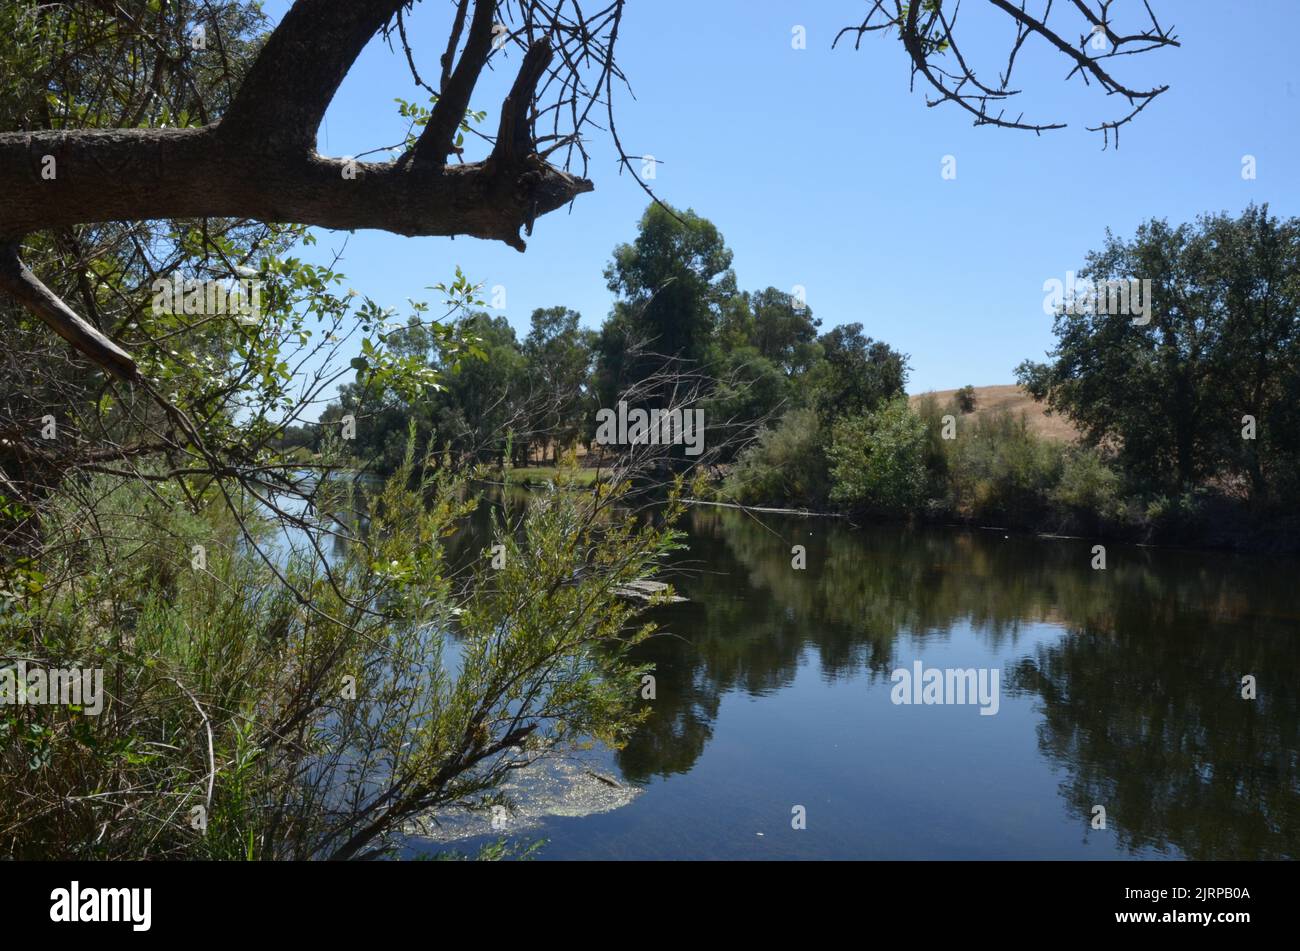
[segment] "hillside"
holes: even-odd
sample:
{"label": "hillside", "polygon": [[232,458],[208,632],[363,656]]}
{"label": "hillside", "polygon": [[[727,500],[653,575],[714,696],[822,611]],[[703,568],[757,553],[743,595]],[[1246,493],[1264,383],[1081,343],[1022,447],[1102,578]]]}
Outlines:
{"label": "hillside", "polygon": [[[1043,405],[1038,403],[1020,386],[1011,384],[975,387],[976,403],[975,416],[1007,409],[1017,415],[1024,412],[1033,431],[1047,438],[1062,441],[1075,441],[1079,434],[1068,419],[1058,414],[1047,416]],[[941,404],[950,401],[956,393],[956,389],[933,391]],[[915,406],[924,394],[909,395],[910,403]]]}

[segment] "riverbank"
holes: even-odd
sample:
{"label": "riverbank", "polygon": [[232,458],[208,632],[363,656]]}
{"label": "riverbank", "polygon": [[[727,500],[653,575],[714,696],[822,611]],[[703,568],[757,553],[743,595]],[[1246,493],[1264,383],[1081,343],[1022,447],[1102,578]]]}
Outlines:
{"label": "riverbank", "polygon": [[851,526],[916,524],[939,527],[961,528],[1051,539],[1084,539],[1102,543],[1115,543],[1170,550],[1213,551],[1273,555],[1300,555],[1300,516],[1279,518],[1275,516],[1260,520],[1220,500],[1197,513],[1198,517],[1182,522],[1167,520],[1163,522],[1148,521],[1144,524],[1088,524],[1085,516],[1063,517],[1058,513],[1035,524],[1014,520],[987,520],[930,509],[918,511],[905,516],[766,506],[753,506],[713,500],[687,499],[687,504],[730,508],[752,513],[846,520]]}

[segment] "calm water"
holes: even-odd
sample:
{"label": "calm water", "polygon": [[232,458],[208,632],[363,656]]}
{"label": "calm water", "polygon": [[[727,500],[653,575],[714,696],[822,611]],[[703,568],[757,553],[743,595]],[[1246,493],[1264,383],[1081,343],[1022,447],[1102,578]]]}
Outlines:
{"label": "calm water", "polygon": [[[1092,570],[1091,542],[1031,538],[986,531],[854,528],[842,522],[696,508],[688,515],[689,543],[672,579],[689,602],[655,610],[666,635],[639,648],[658,668],[652,718],[628,746],[600,764],[643,790],[629,805],[592,816],[544,818],[527,838],[546,837],[543,859],[620,858],[1293,858],[1300,854],[1300,561],[1108,546],[1108,569]],[[906,705],[891,703],[891,672],[920,662],[927,668],[985,668],[1000,672],[997,714],[981,716],[979,705]],[[1241,678],[1257,678],[1258,699],[1241,700]],[[791,567],[793,544],[807,546],[807,568]],[[806,809],[806,830],[791,829],[793,806]],[[1106,829],[1092,829],[1093,806],[1106,807]]]}

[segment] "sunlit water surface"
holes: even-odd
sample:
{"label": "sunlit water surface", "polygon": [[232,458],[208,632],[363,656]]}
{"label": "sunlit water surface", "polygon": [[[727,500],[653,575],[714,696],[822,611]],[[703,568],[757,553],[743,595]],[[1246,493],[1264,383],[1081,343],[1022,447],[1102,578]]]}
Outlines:
{"label": "sunlit water surface", "polygon": [[[1107,545],[1106,570],[1093,570],[1092,542],[951,529],[856,528],[840,520],[747,514],[728,509],[694,508],[687,517],[689,551],[681,553],[672,580],[688,602],[654,609],[664,633],[637,650],[657,666],[650,720],[623,751],[599,753],[518,788],[525,809],[510,831],[522,841],[547,840],[539,859],[830,858],[1295,858],[1299,839],[1300,561]],[[895,704],[891,672],[925,666],[996,671],[1000,688],[996,715],[981,715],[979,704]],[[494,837],[481,815],[455,829],[455,848],[467,851]],[[1241,698],[1245,675],[1256,678],[1257,699]],[[793,545],[806,547],[806,568],[792,567]],[[416,842],[407,854],[434,851],[440,846]],[[1105,828],[1094,828],[1097,805],[1105,809]],[[807,827],[792,828],[802,806]]]}

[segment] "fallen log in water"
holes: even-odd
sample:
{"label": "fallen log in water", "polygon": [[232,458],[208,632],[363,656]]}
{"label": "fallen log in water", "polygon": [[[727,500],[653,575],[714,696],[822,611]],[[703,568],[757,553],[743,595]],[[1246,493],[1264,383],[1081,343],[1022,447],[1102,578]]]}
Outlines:
{"label": "fallen log in water", "polygon": [[686,504],[732,508],[750,512],[773,514],[795,515],[804,517],[835,518],[847,518],[847,513],[819,512],[810,510],[752,506],[695,499],[684,499]]}

